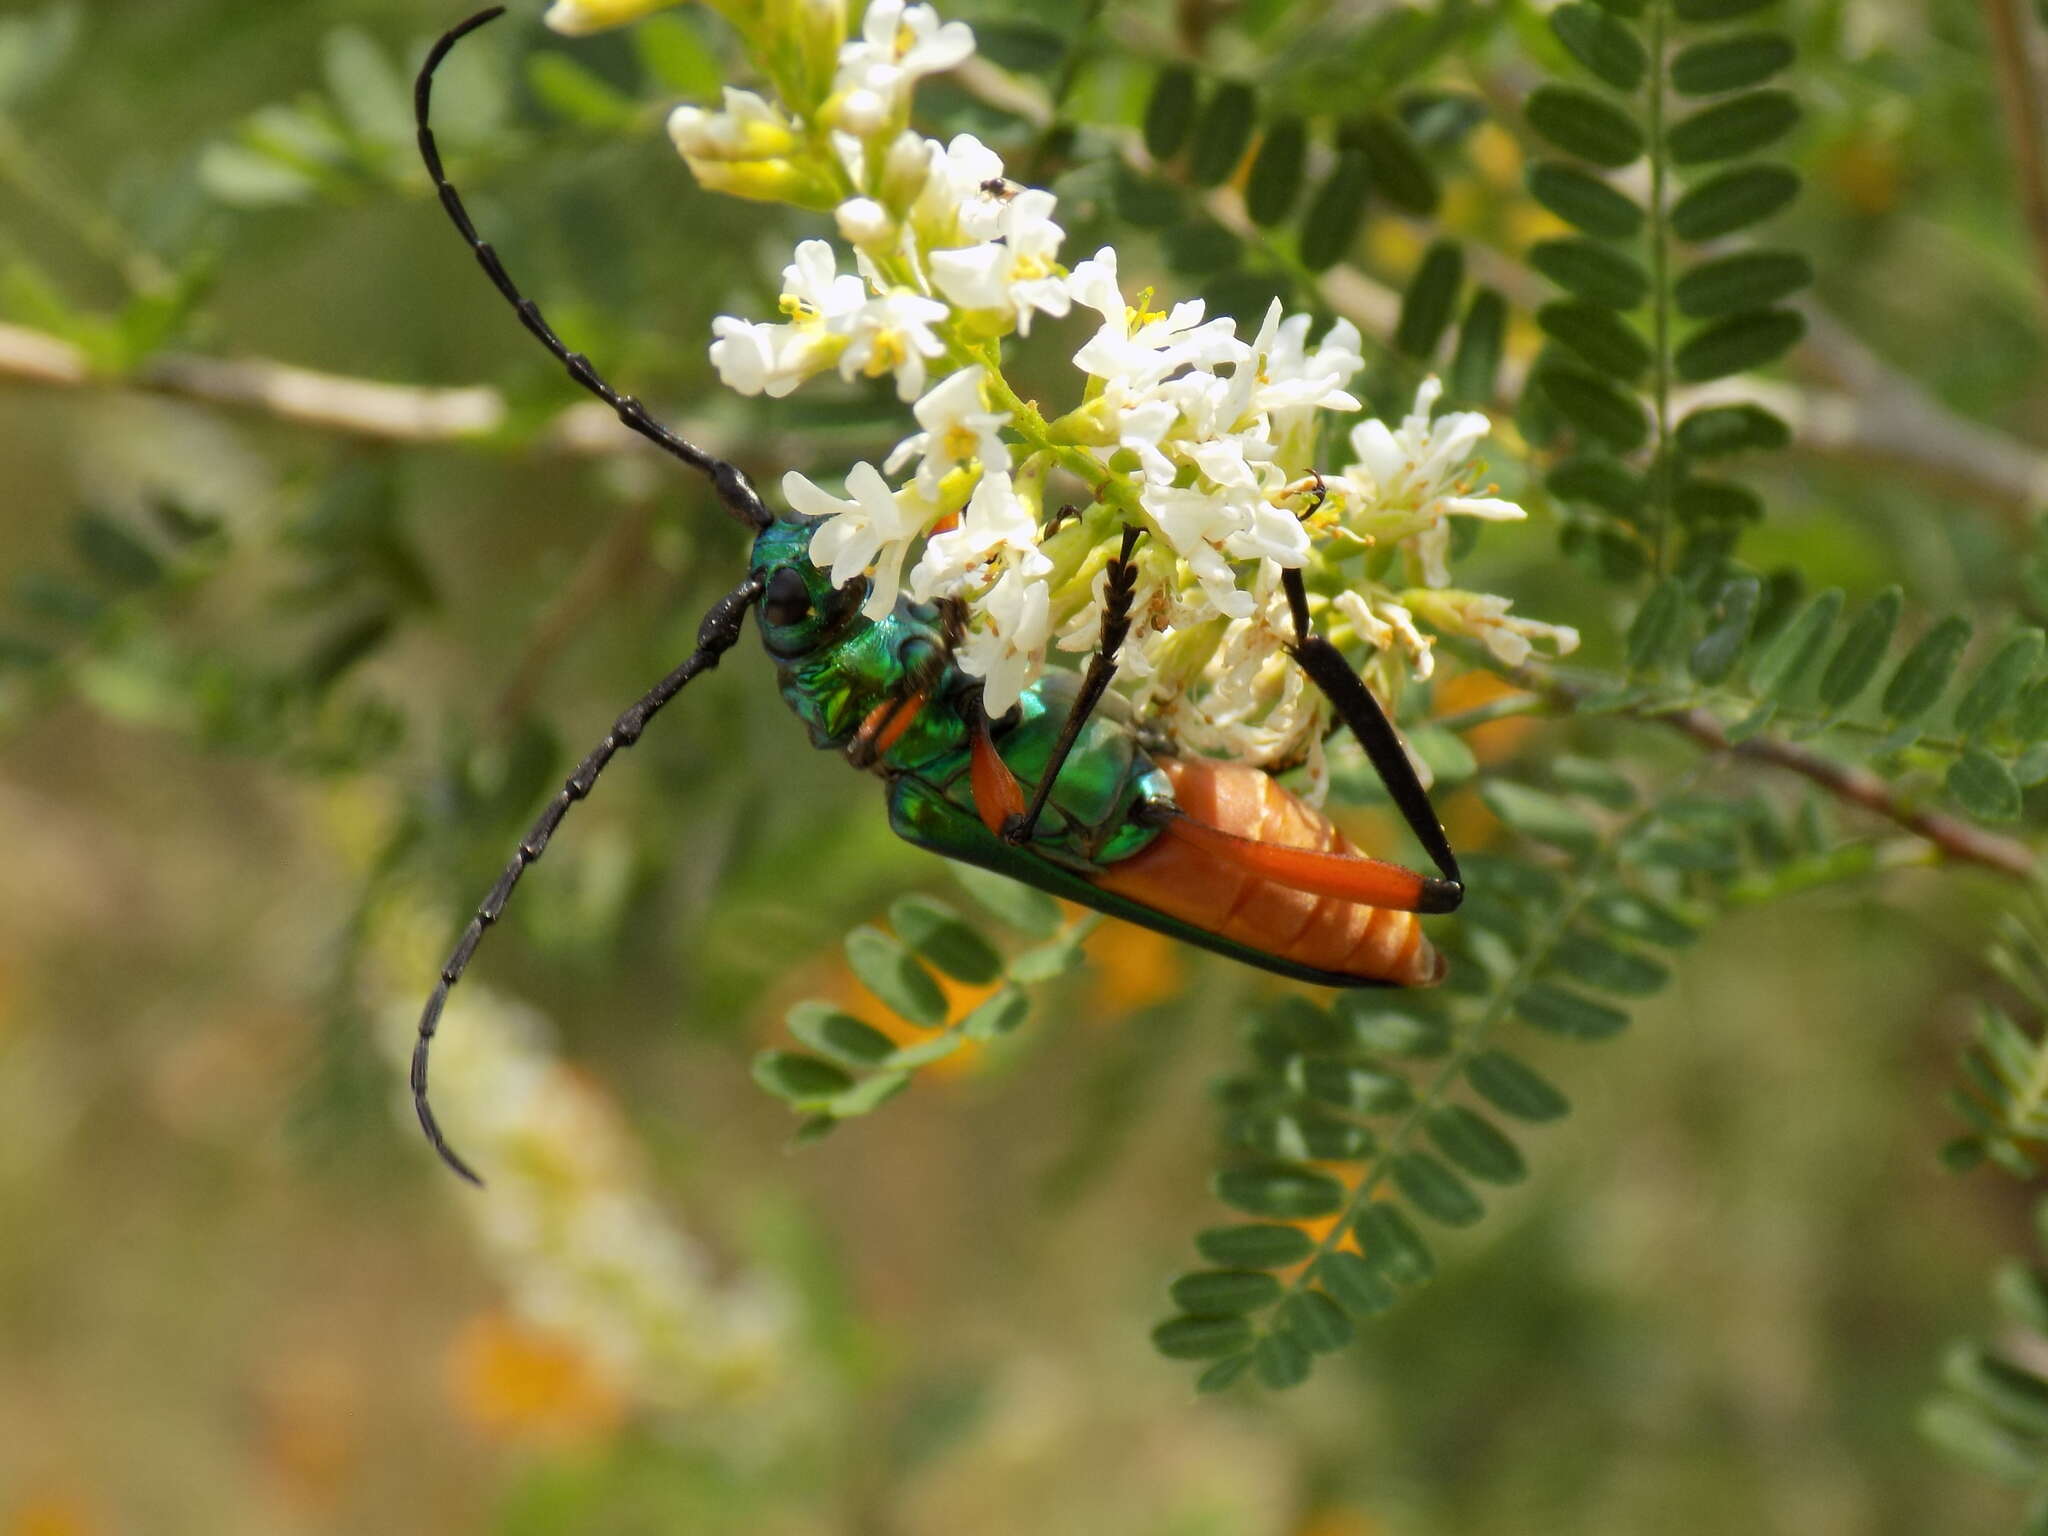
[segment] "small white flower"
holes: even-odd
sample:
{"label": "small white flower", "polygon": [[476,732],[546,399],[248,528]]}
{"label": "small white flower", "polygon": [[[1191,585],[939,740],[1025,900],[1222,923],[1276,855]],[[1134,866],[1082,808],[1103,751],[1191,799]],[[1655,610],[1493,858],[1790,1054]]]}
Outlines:
{"label": "small white flower", "polygon": [[918,401],[912,411],[923,430],[899,442],[885,462],[884,469],[894,475],[915,456],[923,458],[916,478],[921,493],[929,499],[937,499],[939,481],[956,466],[978,460],[987,468],[1007,470],[1010,455],[1001,438],[1001,428],[1010,421],[1010,414],[986,411],[983,393],[986,371],[978,365],[950,374]]}
{"label": "small white flower", "polygon": [[1243,513],[1219,495],[1194,488],[1147,486],[1141,494],[1141,503],[1173,549],[1184,560],[1216,611],[1234,618],[1248,617],[1254,605],[1251,596],[1238,588],[1236,576],[1221,552],[1221,543],[1241,530]]}
{"label": "small white flower", "polygon": [[[1142,392],[1187,366],[1205,370],[1244,359],[1250,352],[1235,336],[1235,322],[1227,316],[1204,322],[1204,305],[1199,299],[1178,303],[1166,316],[1140,317],[1134,329],[1126,318],[1105,319],[1105,324],[1074,356],[1075,365],[1095,377],[1118,380],[1132,392]],[[1102,297],[1094,280],[1090,279],[1091,296]]]}
{"label": "small white flower", "polygon": [[925,178],[913,210],[913,217],[935,246],[951,244],[959,240],[984,241],[997,235],[1009,188],[1001,157],[971,134],[959,134],[943,146],[932,140],[923,141],[926,158]]}
{"label": "small white flower", "polygon": [[1046,582],[1012,565],[977,606],[974,619],[956,656],[964,672],[984,680],[984,707],[991,717],[1000,717],[1016,704],[1023,690],[1039,675],[1050,630],[1050,595]]}
{"label": "small white flower", "polygon": [[1027,578],[1043,577],[1051,568],[1051,561],[1038,549],[1038,529],[1028,507],[1016,493],[1008,473],[993,471],[984,473],[955,528],[932,536],[909,580],[910,594],[920,600],[948,596],[971,596],[998,564]]}
{"label": "small white flower", "polygon": [[813,533],[809,550],[814,565],[829,569],[835,585],[843,586],[864,574],[872,575],[872,588],[861,609],[871,619],[881,619],[893,608],[901,585],[903,563],[911,543],[923,533],[935,509],[912,494],[892,492],[880,473],[871,463],[858,462],[847,477],[848,500],[832,497],[800,473],[789,471],[783,479],[783,494],[791,507],[802,514],[828,519]]}
{"label": "small white flower", "polygon": [[1065,232],[1050,219],[1056,199],[1048,192],[1029,190],[1014,194],[1000,210],[997,239],[964,249],[934,251],[930,259],[933,280],[949,300],[963,309],[998,311],[1014,319],[1020,332],[1027,334],[1034,309],[1058,317],[1067,314],[1071,301],[1067,285],[1058,274],[1056,256]]}
{"label": "small white flower", "polygon": [[1072,301],[1101,315],[1106,325],[1124,325],[1128,309],[1120,289],[1117,271],[1117,254],[1113,247],[1103,247],[1095,256],[1085,259],[1073,268],[1066,280]]}
{"label": "small white flower", "polygon": [[1506,666],[1520,666],[1531,657],[1534,642],[1548,643],[1556,656],[1565,656],[1577,649],[1580,638],[1576,629],[1511,615],[1511,600],[1497,595],[1453,591],[1413,593],[1411,599],[1422,616],[1440,629],[1477,638]]}
{"label": "small white flower", "polygon": [[932,327],[947,318],[947,306],[902,288],[871,298],[855,310],[833,320],[833,330],[848,339],[839,361],[841,376],[850,380],[858,374],[873,378],[892,374],[896,379],[899,398],[911,402],[924,392],[928,359],[942,356],[946,348]]}
{"label": "small white flower", "polygon": [[1396,538],[1410,537],[1427,585],[1447,585],[1449,532],[1443,520],[1453,514],[1498,521],[1523,519],[1527,514],[1515,503],[1491,496],[1476,496],[1471,453],[1491,428],[1485,415],[1475,412],[1454,412],[1432,422],[1430,413],[1442,390],[1440,382],[1432,376],[1419,387],[1414,408],[1396,431],[1377,419],[1362,422],[1351,432],[1351,444],[1359,460],[1347,468],[1343,477],[1356,509],[1345,519],[1362,532],[1391,531]]}
{"label": "small white flower", "polygon": [[[842,45],[835,88],[849,99],[842,106],[842,118],[854,132],[869,133],[906,105],[910,90],[920,78],[948,70],[965,60],[974,50],[974,34],[964,22],[941,23],[935,10],[928,4],[905,4],[905,0],[872,0],[863,20],[861,37]],[[881,114],[865,129],[843,117],[853,94],[865,92],[881,104]],[[864,102],[859,110],[866,115],[871,108]]]}
{"label": "small white flower", "polygon": [[1416,680],[1426,680],[1434,674],[1434,644],[1416,625],[1413,613],[1405,606],[1387,597],[1369,600],[1365,593],[1346,589],[1333,599],[1333,607],[1351,623],[1356,634],[1378,652],[1405,656]]}

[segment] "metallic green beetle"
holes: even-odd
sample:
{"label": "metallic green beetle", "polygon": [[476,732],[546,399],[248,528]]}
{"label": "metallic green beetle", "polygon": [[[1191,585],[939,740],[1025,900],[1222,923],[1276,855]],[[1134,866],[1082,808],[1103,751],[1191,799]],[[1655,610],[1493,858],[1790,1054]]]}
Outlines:
{"label": "metallic green beetle", "polygon": [[414,87],[421,154],[448,215],[528,330],[629,428],[707,477],[725,509],[755,535],[747,576],[704,617],[692,655],[625,712],[542,812],[455,945],[422,1012],[410,1075],[415,1107],[428,1140],[458,1174],[480,1183],[442,1136],[428,1100],[428,1052],[448,996],[523,874],[619,749],[636,741],[653,715],[737,642],[748,610],[754,610],[783,695],[817,747],[837,751],[886,780],[891,827],[908,841],[1278,974],[1330,986],[1432,985],[1444,971],[1414,914],[1454,910],[1463,894],[1455,856],[1390,722],[1341,653],[1311,628],[1299,571],[1284,574],[1295,630],[1292,654],[1356,736],[1440,875],[1427,876],[1362,856],[1327,820],[1257,768],[1177,755],[1107,692],[1130,617],[1139,529],[1128,529],[1109,571],[1100,646],[1084,675],[1052,674],[1033,684],[1004,719],[985,718],[981,684],[954,660],[966,617],[958,604],[900,601],[878,620],[863,614],[867,578],[837,588],[809,556],[816,519],[772,515],[742,472],[678,437],[566,347],[480,236],[444,170],[428,121],[432,75],[455,41],[503,12],[498,6],[450,30],[431,50]]}

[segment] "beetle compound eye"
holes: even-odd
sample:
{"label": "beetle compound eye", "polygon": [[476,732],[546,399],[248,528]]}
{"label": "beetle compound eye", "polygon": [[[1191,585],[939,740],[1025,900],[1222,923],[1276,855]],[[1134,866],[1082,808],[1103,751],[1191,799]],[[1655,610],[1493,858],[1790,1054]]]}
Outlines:
{"label": "beetle compound eye", "polygon": [[811,615],[811,604],[809,590],[802,576],[793,568],[783,567],[770,577],[762,604],[762,616],[771,625],[788,626],[800,623]]}

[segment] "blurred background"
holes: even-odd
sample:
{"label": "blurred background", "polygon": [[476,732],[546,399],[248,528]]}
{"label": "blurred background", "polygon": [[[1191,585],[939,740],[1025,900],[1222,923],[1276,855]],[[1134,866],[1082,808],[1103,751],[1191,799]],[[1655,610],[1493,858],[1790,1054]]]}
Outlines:
{"label": "blurred background", "polygon": [[[1579,1112],[1528,1143],[1535,1171],[1479,1228],[1441,1243],[1445,1274],[1296,1392],[1201,1399],[1145,1337],[1213,1202],[1211,1080],[1239,1064],[1241,1023],[1268,981],[1112,923],[1016,1037],[947,1059],[882,1112],[809,1147],[747,1069],[796,998],[863,999],[839,941],[907,890],[972,904],[940,864],[890,838],[878,784],[807,748],[751,638],[683,699],[570,822],[481,959],[437,1065],[445,1120],[495,1184],[478,1194],[436,1167],[409,1123],[396,1054],[436,963],[544,795],[628,700],[680,658],[745,547],[696,484],[620,444],[522,335],[432,206],[407,141],[405,82],[444,12],[409,0],[0,0],[0,1444],[0,1534],[284,1532],[1117,1532],[1120,1536],[2003,1531],[2013,1507],[1915,1433],[1946,1339],[1983,1327],[1990,1268],[2031,1241],[2024,1188],[1937,1167],[1997,878],[1912,872],[1827,887],[1717,925],[1614,1047],[1541,1053]],[[2034,605],[2034,504],[2048,483],[2040,294],[2019,218],[1984,12],[1968,0],[1799,0],[1802,200],[1785,237],[1814,256],[1837,345],[1794,356],[1787,383],[1897,401],[1948,436],[1914,473],[1852,443],[1777,459],[1749,556],[1863,596],[1896,579],[1926,608]],[[444,138],[483,227],[574,345],[770,484],[787,467],[829,476],[901,435],[891,401],[860,392],[766,405],[722,396],[703,359],[714,313],[768,314],[797,218],[698,194],[658,129],[664,104],[732,62],[716,19],[685,7],[659,42],[551,40],[527,5],[449,68]],[[1514,131],[1483,118],[1441,157],[1447,228],[1508,253],[1541,232]],[[1540,493],[1531,526],[1488,541],[1483,586],[1599,635],[1616,612],[1563,558]],[[1440,82],[1506,111],[1531,84],[1537,8],[1473,5]],[[1043,77],[1094,6],[952,6]],[[1151,69],[1136,45],[1101,51],[1074,85],[1093,122],[1138,122]],[[1094,24],[1138,42],[1276,7],[1112,2]],[[1428,231],[1376,210],[1352,254],[1365,272],[1405,273]],[[1474,735],[1485,762],[1555,754],[1570,729],[1526,722]],[[965,88],[935,99],[933,127],[1005,129]],[[1495,829],[1463,791],[1445,809],[1468,846]],[[1139,240],[1125,253],[1169,294],[1187,285]]]}

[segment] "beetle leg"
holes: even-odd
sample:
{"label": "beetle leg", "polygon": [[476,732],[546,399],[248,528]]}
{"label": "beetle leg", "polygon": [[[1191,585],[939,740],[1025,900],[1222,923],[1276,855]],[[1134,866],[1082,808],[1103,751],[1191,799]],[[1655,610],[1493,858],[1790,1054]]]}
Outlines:
{"label": "beetle leg", "polygon": [[1055,781],[1086,723],[1114,677],[1118,650],[1128,633],[1138,571],[1130,558],[1142,530],[1126,527],[1119,555],[1109,562],[1099,649],[1092,659],[1080,689],[1028,806],[995,829],[1007,843],[1018,847],[1029,840],[1051,794]]}
{"label": "beetle leg", "polygon": [[929,690],[924,690],[899,699],[886,699],[866,715],[845,752],[853,767],[870,768],[878,757],[889,750],[908,730],[929,700]]}
{"label": "beetle leg", "polygon": [[985,710],[976,703],[972,708],[973,721],[970,730],[970,786],[976,812],[991,833],[1001,835],[1004,827],[1024,811],[1025,801],[1021,784],[995,748]]}
{"label": "beetle leg", "polygon": [[1255,877],[1300,892],[1393,911],[1439,913],[1455,910],[1463,895],[1457,882],[1424,875],[1396,864],[1358,856],[1287,846],[1220,830],[1176,810],[1147,806],[1146,819],[1157,821],[1165,835],[1183,840],[1207,855]]}
{"label": "beetle leg", "polygon": [[1398,735],[1380,704],[1336,646],[1310,628],[1305,588],[1299,569],[1286,569],[1282,576],[1297,636],[1290,653],[1331,702],[1339,719],[1356,737],[1401,814],[1457,898],[1462,898],[1462,882],[1456,857],[1429,798]]}

